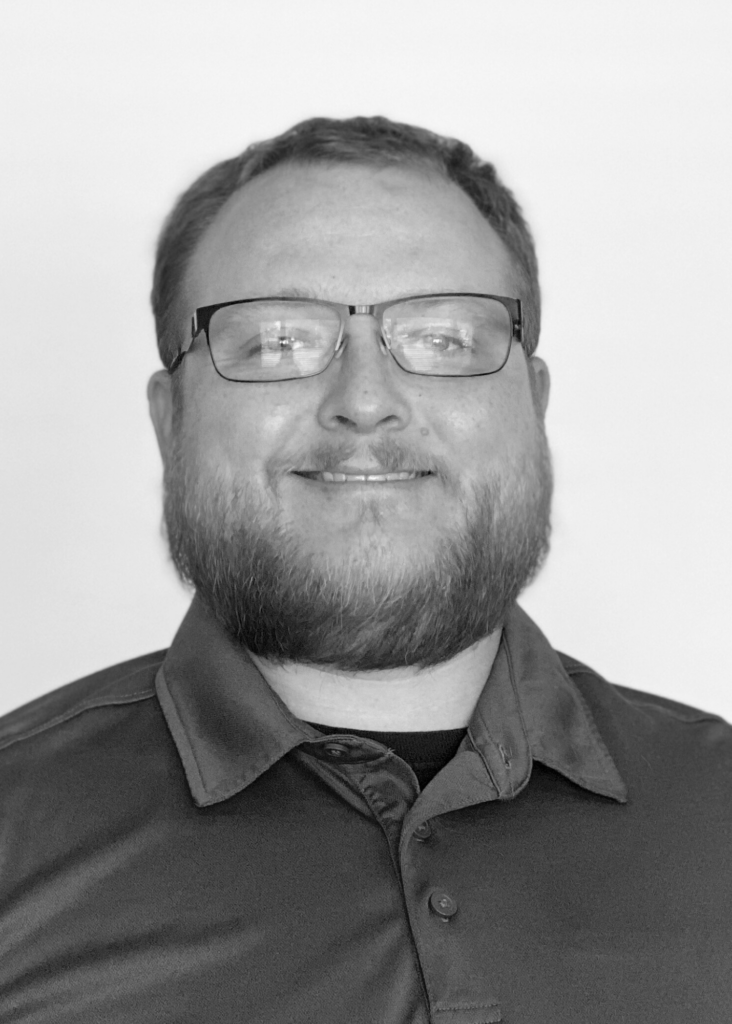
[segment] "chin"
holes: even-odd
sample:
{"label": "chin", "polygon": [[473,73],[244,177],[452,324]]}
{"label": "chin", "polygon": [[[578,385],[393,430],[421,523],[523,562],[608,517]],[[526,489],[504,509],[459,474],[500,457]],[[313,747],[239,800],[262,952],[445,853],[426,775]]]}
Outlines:
{"label": "chin", "polygon": [[345,562],[369,566],[373,571],[380,563],[390,571],[403,564],[414,564],[415,560],[422,560],[439,544],[439,538],[434,531],[412,525],[367,523],[361,523],[354,527],[316,534],[295,532],[300,550],[315,562],[324,565],[341,565]]}

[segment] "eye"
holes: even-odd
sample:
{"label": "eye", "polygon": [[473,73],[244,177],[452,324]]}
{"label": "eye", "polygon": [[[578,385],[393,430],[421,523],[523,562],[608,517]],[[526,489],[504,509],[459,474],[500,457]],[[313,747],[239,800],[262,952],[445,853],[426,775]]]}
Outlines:
{"label": "eye", "polygon": [[303,322],[275,320],[260,322],[252,326],[254,332],[249,335],[236,356],[237,361],[266,370],[289,367],[305,374],[316,372],[328,347],[328,339],[326,329],[316,321],[308,320]]}
{"label": "eye", "polygon": [[433,325],[418,329],[404,329],[397,331],[396,340],[412,349],[419,349],[437,354],[447,354],[469,350],[473,348],[473,332],[468,328],[457,325]]}
{"label": "eye", "polygon": [[320,339],[317,331],[313,331],[310,327],[305,328],[294,325],[276,323],[271,325],[265,324],[261,325],[260,333],[254,338],[250,339],[249,344],[256,345],[262,350],[267,351],[292,352],[318,344]]}
{"label": "eye", "polygon": [[415,340],[417,340],[433,350],[441,352],[460,350],[470,347],[470,340],[457,333],[448,333],[443,331],[439,333],[435,332],[428,333]]}

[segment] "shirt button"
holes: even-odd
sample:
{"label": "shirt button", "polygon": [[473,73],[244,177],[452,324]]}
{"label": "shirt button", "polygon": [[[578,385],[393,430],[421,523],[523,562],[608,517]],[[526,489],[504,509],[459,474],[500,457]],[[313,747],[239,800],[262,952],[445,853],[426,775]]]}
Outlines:
{"label": "shirt button", "polygon": [[444,892],[433,892],[429,899],[430,909],[444,920],[447,920],[452,917],[457,913],[458,907],[457,902]]}
{"label": "shirt button", "polygon": [[349,749],[345,744],[332,743],[325,746],[325,751],[332,759],[341,759],[345,757],[349,754]]}
{"label": "shirt button", "polygon": [[429,822],[423,822],[416,827],[413,834],[415,839],[419,841],[426,841],[432,834],[432,829]]}

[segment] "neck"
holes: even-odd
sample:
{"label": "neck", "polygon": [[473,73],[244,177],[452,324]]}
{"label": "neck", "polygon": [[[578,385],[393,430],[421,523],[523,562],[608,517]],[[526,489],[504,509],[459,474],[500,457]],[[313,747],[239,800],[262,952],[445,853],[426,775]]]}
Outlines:
{"label": "neck", "polygon": [[294,715],[303,720],[328,725],[387,732],[447,730],[466,727],[490,672],[500,642],[501,628],[446,662],[428,668],[408,667],[397,669],[358,673],[333,671],[328,668],[294,663],[276,664],[252,654],[252,658],[267,682]]}

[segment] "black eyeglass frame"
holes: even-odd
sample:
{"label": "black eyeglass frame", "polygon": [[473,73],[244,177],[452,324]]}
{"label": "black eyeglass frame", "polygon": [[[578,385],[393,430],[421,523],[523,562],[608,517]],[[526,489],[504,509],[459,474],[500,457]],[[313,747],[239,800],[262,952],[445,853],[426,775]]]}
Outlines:
{"label": "black eyeglass frame", "polygon": [[[280,380],[300,379],[321,374],[329,367],[343,347],[347,318],[354,315],[371,315],[377,320],[382,343],[401,370],[414,375],[451,378],[485,376],[500,372],[507,363],[513,340],[524,346],[524,322],[521,300],[515,298],[483,293],[462,292],[456,293],[441,292],[405,296],[375,304],[351,304],[339,303],[307,297],[285,296],[270,296],[228,301],[196,308],[191,321],[191,336],[180,348],[169,368],[170,375],[176,370],[200,333],[204,332],[212,363],[217,374],[224,379],[233,383],[274,383]],[[209,330],[211,319],[217,311],[228,306],[248,304],[255,302],[310,303],[331,308],[338,313],[340,324],[339,334],[331,357],[323,368],[311,374],[301,374],[294,377],[277,378],[270,381],[255,381],[226,377],[216,365],[210,343]],[[397,359],[383,330],[383,315],[389,308],[411,300],[449,297],[481,298],[499,301],[510,315],[512,332],[503,362],[494,370],[471,374],[427,374],[405,368]]]}

